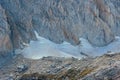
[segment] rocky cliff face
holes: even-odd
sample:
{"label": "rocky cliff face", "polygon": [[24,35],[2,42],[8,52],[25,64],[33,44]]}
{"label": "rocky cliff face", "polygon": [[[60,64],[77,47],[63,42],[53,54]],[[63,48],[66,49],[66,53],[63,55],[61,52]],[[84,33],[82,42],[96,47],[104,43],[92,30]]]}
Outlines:
{"label": "rocky cliff face", "polygon": [[29,43],[30,40],[35,40],[36,38],[34,33],[35,29],[39,34],[39,35],[51,40],[57,43],[62,43],[63,41],[67,41],[73,44],[79,44],[79,38],[82,37],[88,39],[91,44],[97,46],[104,46],[108,44],[113,41],[115,36],[118,35],[119,37],[120,33],[120,1],[118,0],[0,0],[0,6],[1,4],[0,11],[0,51],[5,51],[14,50],[17,48],[21,48],[24,42],[25,43]]}
{"label": "rocky cliff face", "polygon": [[9,25],[7,22],[7,19],[5,14],[5,10],[0,6],[0,51],[8,51],[12,49],[12,43],[11,45],[10,34],[9,36],[10,32]]}

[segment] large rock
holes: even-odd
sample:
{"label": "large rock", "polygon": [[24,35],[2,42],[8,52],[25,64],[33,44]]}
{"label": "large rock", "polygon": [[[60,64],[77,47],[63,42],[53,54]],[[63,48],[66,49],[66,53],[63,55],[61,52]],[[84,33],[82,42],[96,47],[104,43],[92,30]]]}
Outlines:
{"label": "large rock", "polygon": [[8,51],[12,49],[12,46],[10,38],[10,33],[9,24],[7,23],[7,19],[5,14],[5,10],[0,6],[0,53],[2,51],[6,51],[7,50]]}
{"label": "large rock", "polygon": [[[2,40],[2,38],[0,38],[0,44],[9,42],[10,46],[12,42],[13,48],[14,49],[23,47],[23,43],[29,43],[31,39],[32,40],[36,40],[34,32],[36,30],[39,34],[39,35],[51,40],[57,43],[62,43],[63,41],[67,41],[73,44],[79,44],[79,38],[82,37],[88,39],[88,40],[92,45],[99,46],[104,46],[108,44],[114,40],[114,36],[116,35],[120,35],[120,11],[119,7],[120,5],[120,1],[118,0],[0,0],[0,3],[5,10],[7,19],[6,24],[11,26],[10,27],[10,36],[6,34],[3,34],[6,36],[4,36],[6,40]],[[3,47],[0,48],[1,50]],[[1,16],[4,17],[4,16],[5,15]],[[2,28],[1,25],[0,28]],[[6,32],[9,33],[9,31]],[[8,38],[11,37],[11,39]]]}
{"label": "large rock", "polygon": [[10,31],[11,33],[9,25],[7,21],[7,17],[6,16],[5,11],[1,6],[0,4],[0,66],[1,68],[1,64],[5,62],[7,59],[11,57],[9,53],[12,52],[13,47],[11,42],[10,35]]}

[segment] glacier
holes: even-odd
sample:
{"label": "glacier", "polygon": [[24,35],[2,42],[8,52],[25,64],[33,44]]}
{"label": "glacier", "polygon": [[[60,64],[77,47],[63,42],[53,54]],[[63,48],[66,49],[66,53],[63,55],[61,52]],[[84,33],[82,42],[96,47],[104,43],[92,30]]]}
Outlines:
{"label": "glacier", "polygon": [[22,54],[24,57],[32,59],[39,59],[43,57],[51,56],[56,57],[67,57],[65,58],[74,57],[80,59],[84,57],[85,57],[85,56],[81,54],[81,52],[91,57],[102,56],[100,55],[107,54],[111,54],[115,53],[120,52],[120,37],[116,37],[114,41],[108,45],[103,47],[96,47],[91,45],[86,39],[82,38],[79,39],[81,43],[79,45],[75,46],[74,46],[71,44],[65,41],[61,44],[58,44],[51,41],[40,36],[39,36],[37,32],[35,32],[37,39],[37,41],[31,41],[30,44],[23,49],[21,50],[16,50],[16,54]]}

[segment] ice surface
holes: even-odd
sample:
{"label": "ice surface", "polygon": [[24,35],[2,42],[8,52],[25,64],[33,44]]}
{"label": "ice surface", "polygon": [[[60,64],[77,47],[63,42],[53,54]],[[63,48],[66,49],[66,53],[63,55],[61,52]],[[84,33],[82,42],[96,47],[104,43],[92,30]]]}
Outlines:
{"label": "ice surface", "polygon": [[100,56],[108,52],[110,52],[110,54],[112,54],[116,52],[120,52],[120,38],[118,37],[116,37],[115,41],[114,41],[108,45],[103,47],[95,47],[90,44],[86,39],[80,38],[81,43],[77,46],[74,46],[67,42],[63,42],[62,44],[57,44],[49,40],[39,36],[36,31],[35,33],[38,40],[36,41],[31,41],[28,47],[27,45],[23,50],[17,50],[16,53],[20,53],[24,55],[24,57],[34,59],[38,59],[44,57],[50,56],[59,57],[75,57],[81,59],[83,57],[85,57],[79,53],[81,53],[81,52],[90,56],[96,57],[94,56]]}
{"label": "ice surface", "polygon": [[[38,40],[36,41],[31,41],[29,45],[30,46],[25,47],[24,49],[20,51],[21,50],[17,51],[18,54],[18,52],[24,55],[26,58],[37,59],[44,57],[50,56],[59,57],[77,57],[73,55],[77,54],[75,55],[79,54],[76,52],[74,52],[78,50],[77,47],[72,46],[70,43],[65,42],[62,44],[57,44],[53,42],[42,37],[38,36],[38,35],[35,31],[36,36]],[[80,53],[78,58],[81,58],[82,54],[81,56]]]}

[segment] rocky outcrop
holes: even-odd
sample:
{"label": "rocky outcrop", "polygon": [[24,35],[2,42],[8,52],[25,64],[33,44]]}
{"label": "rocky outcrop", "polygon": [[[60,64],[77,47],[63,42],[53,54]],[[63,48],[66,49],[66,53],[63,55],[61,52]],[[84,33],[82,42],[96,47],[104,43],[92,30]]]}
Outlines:
{"label": "rocky outcrop", "polygon": [[84,58],[80,60],[79,60],[75,58],[52,57],[52,56],[42,58],[42,59],[33,60],[26,58],[20,55],[17,55],[13,60],[9,61],[9,63],[4,65],[1,69],[0,67],[0,79],[3,80],[13,79],[14,80],[32,80],[30,79],[39,80],[74,80],[120,80],[120,53],[117,53],[113,54],[106,54],[102,56],[94,58]]}
{"label": "rocky outcrop", "polygon": [[[10,53],[12,52],[13,48],[10,36],[10,32],[11,33],[9,25],[7,21],[7,17],[5,13],[5,11],[0,5],[0,64],[4,63],[4,62],[8,60],[9,57],[10,59],[11,55]],[[1,68],[1,65],[0,66]]]}
{"label": "rocky outcrop", "polygon": [[5,11],[0,5],[0,52],[4,51],[8,51],[9,52],[12,48],[12,46],[10,36],[10,31],[11,33],[9,25],[7,21],[6,14],[5,16]]}
{"label": "rocky outcrop", "polygon": [[[34,33],[35,29],[39,34],[39,35],[44,37],[57,43],[62,43],[63,41],[67,41],[73,44],[79,44],[79,38],[82,37],[88,39],[88,40],[92,45],[99,46],[104,46],[108,44],[114,40],[114,36],[116,35],[120,36],[120,27],[119,29],[120,23],[120,11],[119,7],[120,5],[120,1],[118,0],[0,0],[0,4],[2,7],[0,11],[4,13],[0,13],[1,16],[0,19],[2,19],[0,28],[5,28],[6,32],[0,34],[3,34],[1,38],[0,39],[0,48],[3,52],[4,50],[5,49],[10,51],[12,47],[14,51],[17,48],[23,48],[23,44],[28,42],[29,44],[30,40],[35,40],[36,38]],[[4,25],[1,24],[5,23],[4,24]]]}

